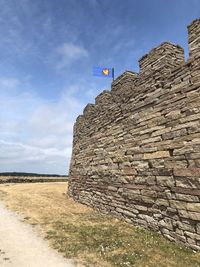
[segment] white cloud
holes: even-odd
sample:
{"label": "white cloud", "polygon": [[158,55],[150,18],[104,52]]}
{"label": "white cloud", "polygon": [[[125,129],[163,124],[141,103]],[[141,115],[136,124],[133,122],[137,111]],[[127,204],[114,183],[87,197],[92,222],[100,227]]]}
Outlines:
{"label": "white cloud", "polygon": [[0,149],[1,153],[0,157],[1,169],[0,171],[15,171],[45,173],[53,174],[54,173],[62,174],[66,174],[68,169],[68,163],[70,159],[71,150],[70,147],[63,149],[57,149],[56,147],[48,148],[40,148],[16,142],[7,142],[3,140],[0,140]]}
{"label": "white cloud", "polygon": [[87,57],[88,57],[88,51],[82,46],[76,45],[72,43],[67,43],[67,42],[63,44],[57,49],[57,52],[60,56],[60,60],[58,64],[58,68],[62,68],[67,66],[73,62],[82,58]]}
{"label": "white cloud", "polygon": [[0,88],[10,89],[15,88],[20,84],[19,80],[14,78],[0,78]]}
{"label": "white cloud", "polygon": [[0,103],[1,107],[0,120],[0,149],[1,153],[0,158],[0,171],[22,171],[46,173],[59,173],[63,174],[67,172],[71,155],[73,125],[77,116],[82,112],[83,107],[85,104],[75,97],[75,95],[79,89],[79,86],[71,86],[68,90],[64,90],[62,94],[58,100],[54,102],[48,101],[30,93],[31,92],[13,94],[8,91],[4,91],[0,89]]}
{"label": "white cloud", "polygon": [[10,163],[15,162],[19,162],[26,163],[27,161],[36,160],[40,161],[41,160],[45,160],[43,159],[50,160],[47,158],[56,156],[65,157],[70,152],[69,148],[61,149],[60,150],[55,147],[45,148],[40,148],[33,146],[21,143],[15,142],[9,142],[2,140],[0,140],[0,145],[1,151],[5,151],[4,152],[1,156],[1,158],[9,159]]}

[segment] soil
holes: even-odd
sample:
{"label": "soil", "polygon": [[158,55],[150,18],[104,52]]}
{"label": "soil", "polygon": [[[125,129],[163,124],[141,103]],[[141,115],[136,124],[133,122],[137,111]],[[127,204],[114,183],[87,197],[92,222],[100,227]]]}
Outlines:
{"label": "soil", "polygon": [[48,246],[48,243],[44,240],[34,231],[33,227],[22,222],[20,216],[13,212],[9,211],[0,202],[0,266],[3,267],[67,267],[75,267],[76,265],[74,261],[65,259]]}

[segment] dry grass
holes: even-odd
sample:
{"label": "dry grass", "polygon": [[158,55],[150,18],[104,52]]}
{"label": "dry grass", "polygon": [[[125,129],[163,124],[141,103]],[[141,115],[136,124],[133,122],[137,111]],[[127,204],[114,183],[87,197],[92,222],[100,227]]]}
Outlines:
{"label": "dry grass", "polygon": [[112,218],[97,213],[91,209],[83,205],[76,203],[65,194],[68,183],[43,183],[41,184],[18,184],[0,185],[0,198],[6,205],[10,209],[18,212],[24,216],[25,220],[33,225],[37,225],[42,235],[49,240],[50,244],[65,256],[69,258],[73,257],[85,262],[85,266],[96,266],[109,267],[116,266],[139,267],[200,267],[200,253],[195,253],[188,249],[168,241],[156,233],[136,227]]}

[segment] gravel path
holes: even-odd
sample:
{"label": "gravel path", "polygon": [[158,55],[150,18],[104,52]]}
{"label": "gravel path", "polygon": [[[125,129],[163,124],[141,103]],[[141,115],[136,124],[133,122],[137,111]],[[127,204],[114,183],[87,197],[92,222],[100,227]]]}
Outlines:
{"label": "gravel path", "polygon": [[37,235],[33,230],[31,226],[24,223],[20,221],[20,217],[14,213],[7,210],[0,202],[0,266],[3,267],[73,267],[78,266],[71,260],[67,260],[65,259],[50,248],[48,246],[47,242]]}

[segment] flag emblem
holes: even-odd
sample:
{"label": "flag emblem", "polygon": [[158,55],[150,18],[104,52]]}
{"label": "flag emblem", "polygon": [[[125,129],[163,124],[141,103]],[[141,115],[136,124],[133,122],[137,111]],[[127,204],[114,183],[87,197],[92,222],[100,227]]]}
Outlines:
{"label": "flag emblem", "polygon": [[114,68],[107,67],[103,67],[95,66],[97,67],[93,67],[93,76],[105,77],[109,77],[114,79]]}
{"label": "flag emblem", "polygon": [[103,75],[108,76],[109,74],[109,70],[110,69],[106,68],[102,70],[103,74]]}

